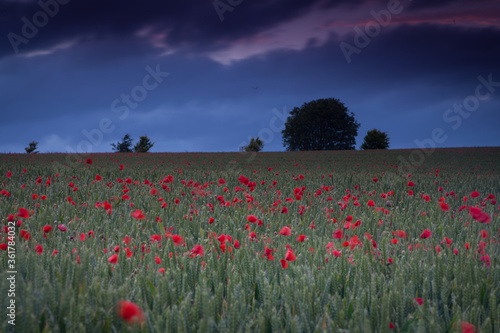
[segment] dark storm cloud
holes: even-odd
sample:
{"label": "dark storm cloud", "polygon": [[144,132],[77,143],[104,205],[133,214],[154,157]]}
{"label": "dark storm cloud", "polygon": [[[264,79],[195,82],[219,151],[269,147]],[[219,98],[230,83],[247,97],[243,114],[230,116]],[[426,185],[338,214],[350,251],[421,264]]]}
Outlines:
{"label": "dark storm cloud", "polygon": [[[326,7],[334,6],[345,1],[314,1],[286,0],[258,2],[243,1],[231,11],[225,11],[222,23],[212,1],[199,1],[194,5],[179,1],[160,2],[152,0],[138,2],[129,0],[117,2],[113,1],[94,1],[60,0],[64,4],[60,4],[54,0],[42,1],[43,3],[55,4],[59,7],[57,14],[49,20],[27,44],[21,43],[18,47],[21,52],[52,45],[68,39],[112,40],[132,37],[142,29],[149,28],[151,33],[166,33],[163,42],[173,47],[183,46],[187,43],[191,47],[196,49],[221,47],[220,43],[228,42],[257,32],[303,14],[318,3]],[[0,33],[5,37],[11,32],[21,36],[24,23],[20,18],[25,17],[32,23],[34,15],[43,9],[38,2],[32,1],[28,2],[4,0],[0,2]],[[8,38],[3,38],[2,56],[8,55],[12,50]]]}

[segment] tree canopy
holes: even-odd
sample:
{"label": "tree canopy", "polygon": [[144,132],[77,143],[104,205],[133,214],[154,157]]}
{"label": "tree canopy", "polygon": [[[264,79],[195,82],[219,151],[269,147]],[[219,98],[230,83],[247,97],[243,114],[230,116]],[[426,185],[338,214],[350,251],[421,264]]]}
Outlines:
{"label": "tree canopy", "polygon": [[38,142],[34,141],[33,141],[29,143],[29,147],[26,147],[25,149],[27,154],[36,153],[37,153],[36,148],[37,150]]}
{"label": "tree canopy", "polygon": [[337,99],[333,98],[319,99],[303,104],[300,108],[296,107],[292,110],[285,124],[285,128],[282,132],[283,136],[283,143],[287,151],[308,150],[350,150],[355,149],[355,139],[360,124],[355,120],[354,115],[344,104]]}
{"label": "tree canopy", "polygon": [[263,141],[259,139],[259,137],[255,138],[251,138],[250,142],[249,143],[245,148],[245,151],[248,152],[258,152],[262,150],[264,146],[264,145]]}
{"label": "tree canopy", "polygon": [[133,141],[130,135],[128,134],[126,134],[123,138],[121,142],[111,144],[111,147],[112,145],[114,151],[119,152],[132,152],[132,148],[131,150],[132,145],[132,141]]}
{"label": "tree canopy", "polygon": [[154,143],[146,136],[141,136],[139,142],[137,142],[134,148],[134,151],[137,152],[147,152],[153,147]]}
{"label": "tree canopy", "polygon": [[380,131],[376,129],[371,129],[373,130],[368,131],[361,146],[361,149],[365,150],[370,149],[387,149],[389,146],[389,139],[387,133],[385,132]]}

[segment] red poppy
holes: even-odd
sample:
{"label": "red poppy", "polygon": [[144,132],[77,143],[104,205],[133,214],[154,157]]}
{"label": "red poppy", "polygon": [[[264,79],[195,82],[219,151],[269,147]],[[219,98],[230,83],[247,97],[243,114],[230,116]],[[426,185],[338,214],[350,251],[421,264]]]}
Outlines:
{"label": "red poppy", "polygon": [[6,243],[1,243],[0,246],[0,250],[2,250],[6,251],[8,247]]}
{"label": "red poppy", "polygon": [[234,247],[237,249],[241,247],[241,245],[237,239],[236,239],[234,243]]}
{"label": "red poppy", "polygon": [[194,245],[193,249],[191,250],[192,256],[200,255],[198,256],[202,257],[204,256],[204,250],[203,246],[199,245]]}
{"label": "red poppy", "polygon": [[161,259],[159,257],[155,257],[155,260],[156,264],[160,264],[161,263]]}
{"label": "red poppy", "polygon": [[285,226],[284,226],[279,233],[280,235],[289,236],[291,235],[291,229],[289,227]]}
{"label": "red poppy", "polygon": [[479,192],[478,191],[474,191],[470,194],[471,198],[476,198],[480,196]]}
{"label": "red poppy", "polygon": [[341,239],[343,237],[343,233],[341,229],[337,229],[339,230],[334,231],[332,237],[336,239]]}
{"label": "red poppy", "polygon": [[449,205],[447,203],[443,202],[441,202],[440,205],[441,210],[445,211],[449,211],[450,209]]}
{"label": "red poppy", "polygon": [[93,162],[92,159],[88,158],[88,160],[87,158],[85,163],[91,165],[92,165]]}
{"label": "red poppy", "polygon": [[136,211],[131,213],[131,216],[135,218],[136,219],[143,219],[146,217],[144,216],[142,211],[138,209],[136,209]]}
{"label": "red poppy", "polygon": [[280,262],[284,270],[285,269],[288,267],[288,263],[285,259],[281,259]]}
{"label": "red poppy", "polygon": [[8,173],[6,175],[8,179],[9,177],[9,180],[12,176],[12,174],[10,170],[6,172]]}
{"label": "red poppy", "polygon": [[288,249],[286,253],[285,258],[286,260],[291,262],[296,260],[296,256],[295,255],[291,249]]}
{"label": "red poppy", "polygon": [[368,207],[375,207],[375,204],[373,200],[369,200],[367,204]]}
{"label": "red poppy", "polygon": [[18,214],[15,216],[20,217],[27,219],[25,218],[29,218],[29,213],[27,209],[20,207],[18,210]]}
{"label": "red poppy", "polygon": [[430,237],[431,235],[431,231],[429,229],[425,229],[420,236],[421,239],[426,239]]}
{"label": "red poppy", "polygon": [[58,224],[58,229],[63,232],[67,231],[67,227],[63,224],[59,225]]}
{"label": "red poppy", "polygon": [[108,262],[112,264],[116,264],[118,261],[118,256],[119,255],[116,254],[112,255],[112,256],[108,258]]}
{"label": "red poppy", "polygon": [[476,333],[475,326],[467,322],[461,322],[461,325],[462,333]]}
{"label": "red poppy", "polygon": [[392,234],[395,234],[397,237],[402,238],[407,238],[407,233],[401,230],[397,230]]}
{"label": "red poppy", "polygon": [[99,175],[96,175],[95,180],[97,181],[101,181],[102,179],[103,178]]}
{"label": "red poppy", "polygon": [[124,320],[130,323],[142,323],[144,319],[144,315],[142,311],[135,303],[128,301],[120,301],[118,304],[117,311],[118,309],[118,315]]}
{"label": "red poppy", "polygon": [[414,182],[410,181],[408,181],[407,186],[407,187],[411,187],[415,186]]}
{"label": "red poppy", "polygon": [[47,233],[53,230],[53,227],[49,225],[47,225],[43,227],[43,232],[46,233]]}
{"label": "red poppy", "polygon": [[35,246],[35,251],[39,254],[37,255],[41,255],[43,251],[43,247],[42,246],[38,244],[38,245]]}
{"label": "red poppy", "polygon": [[172,238],[173,241],[175,246],[179,246],[183,245],[184,241],[184,239],[179,235],[173,235]]}
{"label": "red poppy", "polygon": [[414,298],[414,299],[418,304],[419,305],[421,306],[423,303],[423,298],[417,297],[418,298]]}
{"label": "red poppy", "polygon": [[396,239],[391,239],[391,243],[393,244],[397,244],[398,243],[398,239],[394,238]]}
{"label": "red poppy", "polygon": [[216,220],[212,217],[210,217],[208,223],[211,224]]}
{"label": "red poppy", "polygon": [[251,223],[256,223],[258,220],[256,216],[252,215],[248,215],[247,217],[247,221]]}
{"label": "red poppy", "polygon": [[299,235],[296,240],[296,241],[300,242],[304,242],[304,240],[308,237],[304,235]]}

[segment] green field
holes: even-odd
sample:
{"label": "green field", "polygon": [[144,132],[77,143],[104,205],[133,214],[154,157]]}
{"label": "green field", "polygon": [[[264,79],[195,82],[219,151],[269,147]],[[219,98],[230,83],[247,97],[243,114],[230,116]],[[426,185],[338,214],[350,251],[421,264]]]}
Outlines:
{"label": "green field", "polygon": [[[429,151],[408,150],[262,153],[108,154],[69,155],[61,154],[0,154],[0,217],[2,225],[0,258],[1,332],[431,332],[500,332],[499,203],[496,198],[500,195],[500,148],[464,148]],[[9,316],[9,304],[15,304],[15,327]]]}

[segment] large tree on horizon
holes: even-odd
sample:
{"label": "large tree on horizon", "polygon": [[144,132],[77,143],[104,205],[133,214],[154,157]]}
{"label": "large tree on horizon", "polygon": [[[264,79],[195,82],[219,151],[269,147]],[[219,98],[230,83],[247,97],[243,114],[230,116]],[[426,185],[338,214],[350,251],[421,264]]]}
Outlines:
{"label": "large tree on horizon", "polygon": [[283,136],[283,143],[287,151],[308,150],[351,150],[355,149],[355,140],[360,124],[355,120],[354,115],[344,104],[337,99],[333,98],[319,99],[303,104],[300,108],[296,107],[292,110],[285,124],[285,128],[282,132]]}

